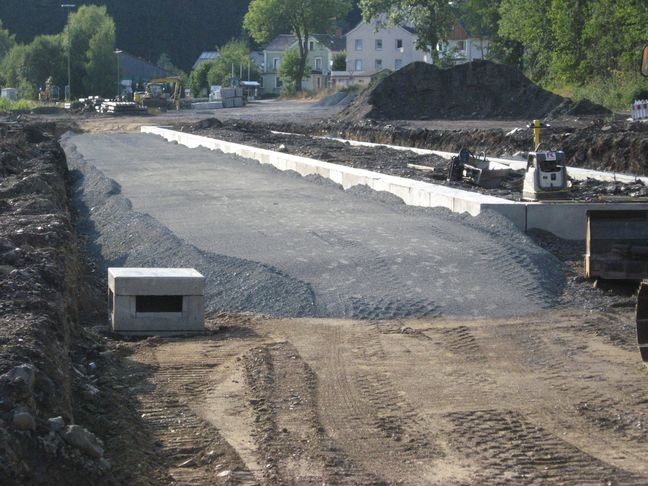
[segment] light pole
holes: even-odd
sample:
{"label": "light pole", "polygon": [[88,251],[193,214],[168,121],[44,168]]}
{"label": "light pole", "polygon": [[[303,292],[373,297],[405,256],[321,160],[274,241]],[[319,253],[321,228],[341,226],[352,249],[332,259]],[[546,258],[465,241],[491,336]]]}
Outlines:
{"label": "light pole", "polygon": [[67,88],[65,91],[65,95],[66,101],[71,101],[71,32],[69,22],[70,13],[73,8],[77,8],[75,4],[61,4],[61,8],[69,9],[68,10],[68,54],[67,72],[68,78],[68,83]]}
{"label": "light pole", "polygon": [[120,96],[121,90],[120,69],[119,54],[121,54],[123,51],[119,49],[115,49],[114,52],[116,56],[117,60],[117,100]]}

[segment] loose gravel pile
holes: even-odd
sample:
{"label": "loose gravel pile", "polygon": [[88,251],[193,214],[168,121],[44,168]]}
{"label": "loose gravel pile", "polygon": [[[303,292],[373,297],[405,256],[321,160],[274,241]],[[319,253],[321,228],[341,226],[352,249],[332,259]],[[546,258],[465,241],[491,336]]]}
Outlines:
{"label": "loose gravel pile", "polygon": [[314,294],[307,284],[291,277],[272,267],[251,261],[204,252],[180,239],[151,216],[132,210],[130,201],[121,195],[119,185],[85,162],[76,152],[74,145],[69,142],[69,137],[64,137],[62,143],[67,153],[69,166],[73,169],[74,185],[74,202],[80,217],[77,230],[89,241],[91,256],[101,263],[100,271],[105,274],[109,266],[142,267],[184,267],[195,268],[206,277],[207,287],[205,293],[207,310],[232,312],[247,311],[271,315],[294,316],[310,316],[315,314]]}

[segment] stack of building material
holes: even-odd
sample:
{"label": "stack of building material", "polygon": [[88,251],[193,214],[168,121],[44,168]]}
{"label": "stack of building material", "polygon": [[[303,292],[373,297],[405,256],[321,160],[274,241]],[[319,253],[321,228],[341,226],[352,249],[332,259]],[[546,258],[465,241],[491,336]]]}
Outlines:
{"label": "stack of building material", "polygon": [[102,113],[107,113],[111,114],[120,113],[129,113],[145,111],[146,109],[133,102],[113,101],[104,101],[101,105],[98,111]]}
{"label": "stack of building material", "polygon": [[223,108],[244,107],[243,88],[237,87],[235,88],[221,88],[220,92],[222,100]]}

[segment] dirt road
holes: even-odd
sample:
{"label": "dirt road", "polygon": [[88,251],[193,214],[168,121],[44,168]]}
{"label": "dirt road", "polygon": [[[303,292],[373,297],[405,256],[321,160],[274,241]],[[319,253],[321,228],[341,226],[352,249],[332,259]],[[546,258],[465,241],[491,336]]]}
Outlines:
{"label": "dirt road", "polygon": [[402,484],[495,483],[644,484],[648,475],[648,394],[645,369],[629,342],[632,336],[613,341],[599,333],[601,327],[621,329],[630,314],[592,314],[585,316],[565,312],[510,320],[402,320],[377,322],[309,319],[271,320],[259,318],[211,318],[210,327],[223,326],[210,337],[185,339],[154,339],[121,347],[129,355],[124,374],[147,368],[131,392],[138,402],[145,423],[159,440],[162,464],[179,484],[249,483],[318,484]]}

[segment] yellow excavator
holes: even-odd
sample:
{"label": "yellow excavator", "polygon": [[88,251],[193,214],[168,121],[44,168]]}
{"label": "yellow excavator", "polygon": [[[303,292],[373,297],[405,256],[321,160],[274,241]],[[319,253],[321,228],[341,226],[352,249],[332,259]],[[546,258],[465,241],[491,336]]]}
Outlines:
{"label": "yellow excavator", "polygon": [[165,78],[153,79],[146,84],[144,92],[136,92],[134,95],[134,101],[140,105],[149,108],[157,108],[163,110],[174,108],[179,111],[181,104],[181,99],[182,83],[180,77],[175,76]]}

